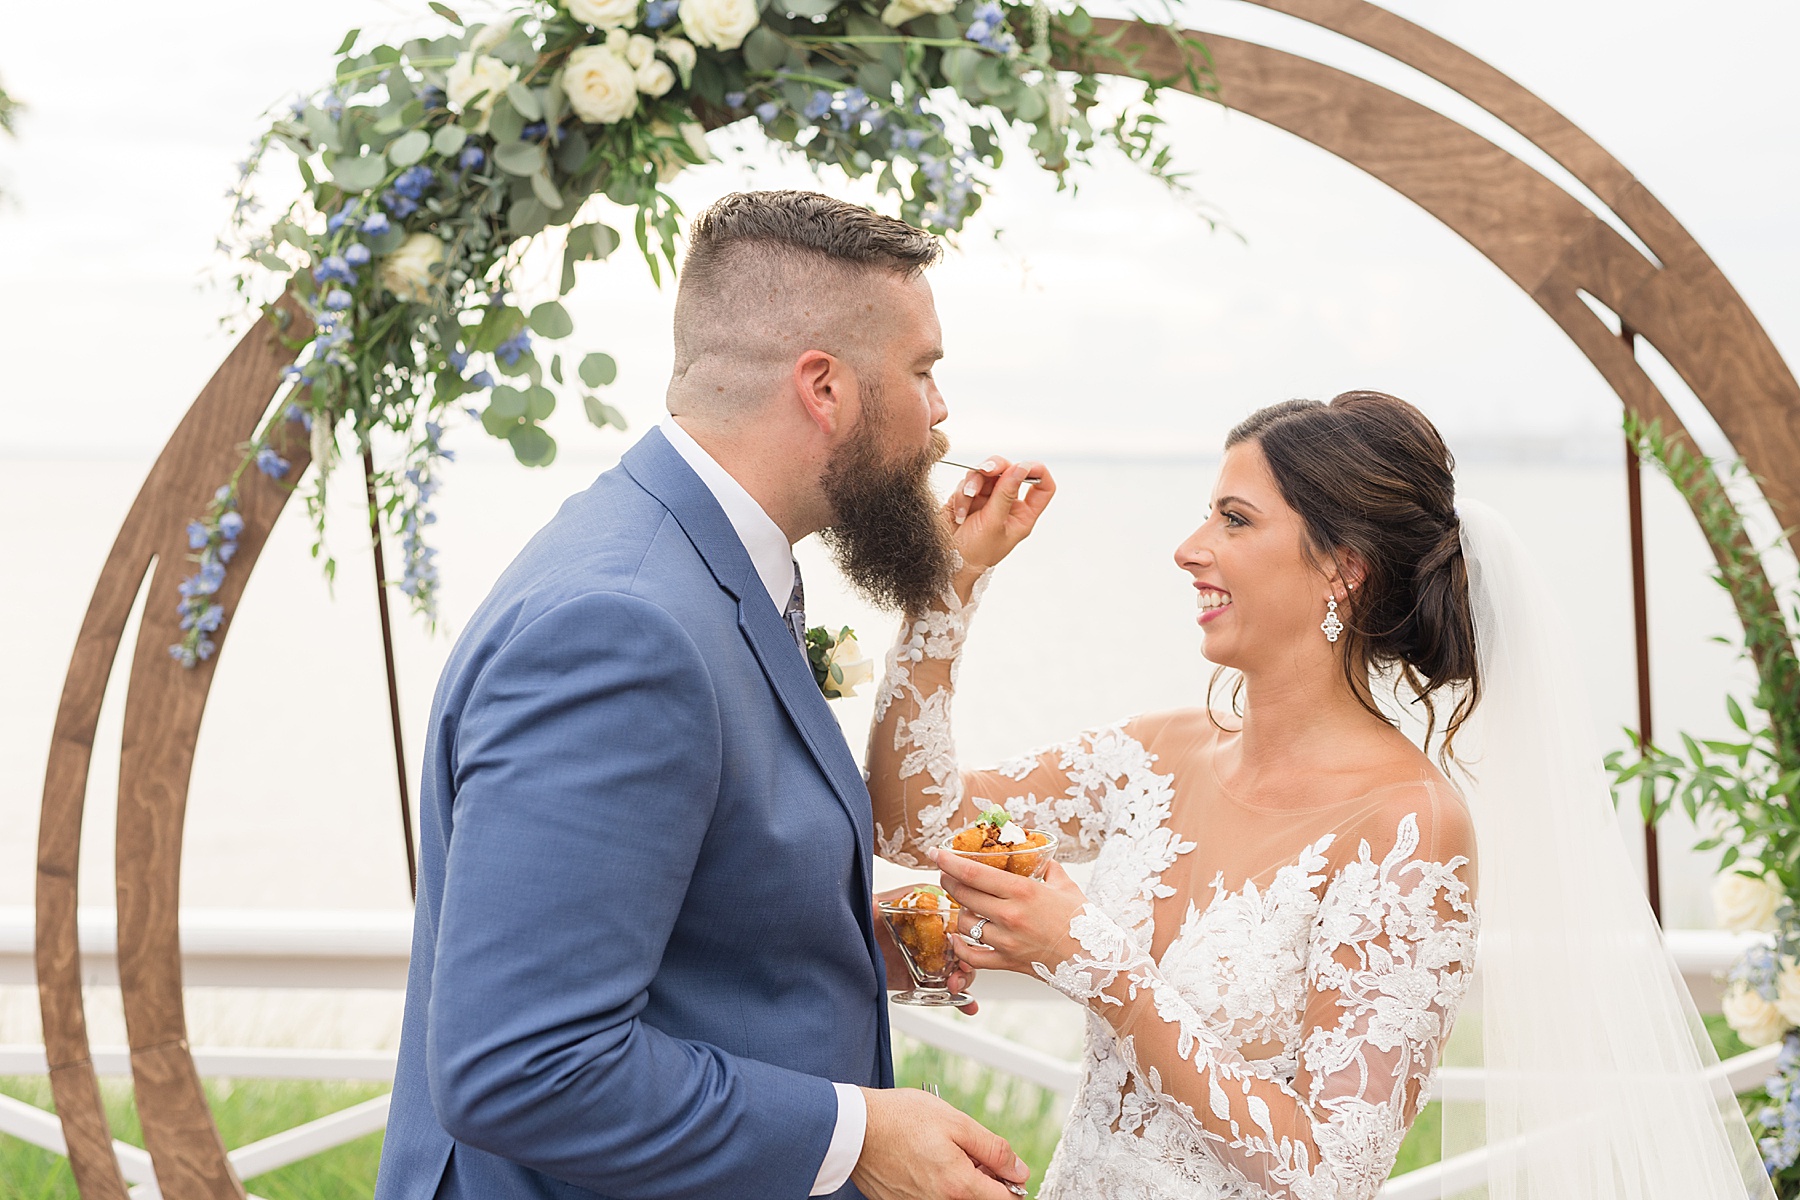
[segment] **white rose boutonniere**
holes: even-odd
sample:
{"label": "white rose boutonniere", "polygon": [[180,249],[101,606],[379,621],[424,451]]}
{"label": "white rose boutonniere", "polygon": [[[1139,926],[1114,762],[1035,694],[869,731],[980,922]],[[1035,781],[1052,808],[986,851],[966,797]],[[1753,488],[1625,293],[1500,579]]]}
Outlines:
{"label": "white rose boutonniere", "polygon": [[[1716,916],[1722,926],[1734,932],[1773,932],[1776,927],[1776,914],[1786,895],[1777,882],[1767,875],[1744,875],[1739,868],[1720,875],[1714,883],[1712,895]],[[1750,870],[1760,870],[1756,863],[1747,864]]]}
{"label": "white rose boutonniere", "polygon": [[854,696],[857,687],[873,679],[873,663],[862,653],[851,628],[843,627],[835,636],[821,626],[807,630],[807,652],[817,682],[827,700]]}
{"label": "white rose boutonniere", "polygon": [[638,15],[638,0],[567,0],[566,8],[576,20],[586,23],[597,29],[608,29],[636,23]]}
{"label": "white rose boutonniere", "polygon": [[636,74],[623,56],[604,46],[585,46],[571,52],[561,76],[562,86],[572,110],[585,121],[594,124],[614,124],[635,113],[639,101]]}
{"label": "white rose boutonniere", "polygon": [[382,286],[403,301],[426,303],[431,300],[431,290],[436,282],[433,276],[433,268],[443,263],[446,257],[444,243],[434,234],[422,231],[413,233],[394,251],[381,260],[379,278]]}
{"label": "white rose boutonniere", "polygon": [[1769,1045],[1779,1040],[1792,1023],[1782,1013],[1779,1008],[1743,982],[1738,982],[1725,992],[1720,1008],[1730,1026],[1746,1044],[1755,1047]]}
{"label": "white rose boutonniere", "polygon": [[759,23],[759,12],[756,0],[680,0],[678,15],[684,30],[693,43],[721,50],[735,50]]}
{"label": "white rose boutonniere", "polygon": [[494,58],[466,51],[459,54],[447,74],[445,93],[450,104],[457,111],[466,114],[471,111],[479,113],[479,119],[471,128],[477,134],[487,132],[492,106],[495,101],[517,77],[518,69]]}

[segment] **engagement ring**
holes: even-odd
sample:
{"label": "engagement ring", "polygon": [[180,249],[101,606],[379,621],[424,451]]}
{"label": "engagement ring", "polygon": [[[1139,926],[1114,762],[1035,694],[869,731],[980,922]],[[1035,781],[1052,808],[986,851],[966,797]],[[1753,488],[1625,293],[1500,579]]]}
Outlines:
{"label": "engagement ring", "polygon": [[988,918],[984,917],[979,917],[971,928],[968,937],[971,943],[981,945],[981,938],[984,927],[988,922]]}

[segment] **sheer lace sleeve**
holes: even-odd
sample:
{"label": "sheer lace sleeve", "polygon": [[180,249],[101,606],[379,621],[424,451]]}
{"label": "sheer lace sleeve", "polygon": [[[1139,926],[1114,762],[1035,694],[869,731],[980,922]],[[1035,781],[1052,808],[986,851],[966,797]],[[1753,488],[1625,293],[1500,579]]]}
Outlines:
{"label": "sheer lace sleeve", "polygon": [[[1067,958],[1053,971],[1036,965],[1045,980],[1098,1013],[1117,1033],[1122,1056],[1140,1085],[1157,1094],[1227,1166],[1272,1197],[1297,1200],[1369,1200],[1386,1180],[1406,1131],[1426,1100],[1431,1075],[1473,967],[1476,921],[1473,894],[1473,837],[1463,810],[1443,804],[1387,814],[1334,869],[1328,857],[1331,835],[1309,847],[1300,864],[1308,891],[1324,885],[1307,948],[1305,1025],[1293,1080],[1235,1052],[1172,985],[1133,935],[1089,905],[1072,922]],[[1385,851],[1371,852],[1370,836],[1385,844]]]}
{"label": "sheer lace sleeve", "polygon": [[1058,830],[1062,839],[1056,858],[1068,862],[1090,860],[1117,819],[1116,800],[1129,794],[1160,802],[1166,816],[1170,781],[1152,770],[1155,758],[1134,735],[1136,721],[1086,732],[1069,741],[1031,752],[989,770],[963,770],[958,762],[950,711],[963,648],[973,616],[991,575],[989,571],[969,585],[967,601],[952,589],[926,611],[907,615],[887,659],[885,676],[878,694],[865,767],[876,821],[877,854],[902,866],[927,867],[924,851],[945,841],[952,832],[973,822],[980,810],[998,804],[1023,826]]}

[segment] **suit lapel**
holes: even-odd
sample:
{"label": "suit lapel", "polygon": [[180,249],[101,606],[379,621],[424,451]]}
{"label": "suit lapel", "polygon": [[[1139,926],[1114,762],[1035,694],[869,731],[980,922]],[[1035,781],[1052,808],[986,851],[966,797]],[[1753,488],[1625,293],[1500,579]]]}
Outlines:
{"label": "suit lapel", "polygon": [[865,894],[873,889],[868,867],[873,844],[872,811],[867,789],[834,716],[817,685],[810,666],[772,605],[747,551],[708,488],[667,441],[660,431],[652,428],[621,460],[630,476],[665,505],[696,548],[721,587],[737,600],[739,627],[776,694],[852,824],[858,850],[858,868]]}

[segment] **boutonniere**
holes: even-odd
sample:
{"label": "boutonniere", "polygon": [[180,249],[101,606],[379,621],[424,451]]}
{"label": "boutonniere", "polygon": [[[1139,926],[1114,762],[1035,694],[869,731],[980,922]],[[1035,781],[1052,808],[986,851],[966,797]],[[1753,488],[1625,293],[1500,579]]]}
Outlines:
{"label": "boutonniere", "polygon": [[852,629],[845,626],[834,635],[823,627],[811,627],[806,634],[807,654],[817,682],[825,698],[830,700],[854,695],[857,687],[873,679],[873,665],[861,651]]}

